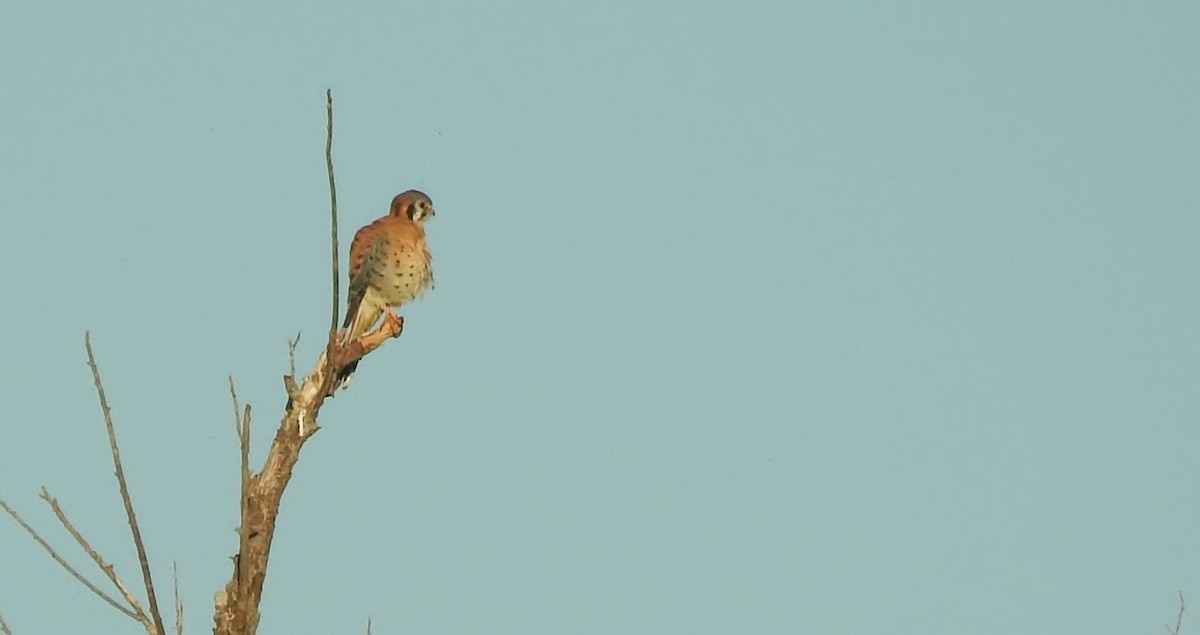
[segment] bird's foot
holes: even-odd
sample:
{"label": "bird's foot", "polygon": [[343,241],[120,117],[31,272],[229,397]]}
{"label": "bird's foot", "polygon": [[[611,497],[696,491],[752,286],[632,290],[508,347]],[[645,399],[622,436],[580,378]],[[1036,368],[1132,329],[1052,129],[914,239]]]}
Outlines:
{"label": "bird's foot", "polygon": [[390,337],[397,337],[402,333],[404,318],[398,315],[389,307],[386,311],[379,331],[386,331],[390,333]]}

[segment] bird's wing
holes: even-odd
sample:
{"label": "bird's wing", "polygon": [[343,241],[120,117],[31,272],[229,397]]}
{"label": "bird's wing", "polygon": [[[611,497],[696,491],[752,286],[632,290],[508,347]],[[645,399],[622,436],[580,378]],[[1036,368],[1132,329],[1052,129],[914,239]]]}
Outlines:
{"label": "bird's wing", "polygon": [[387,248],[387,237],[385,232],[379,231],[375,235],[369,246],[364,251],[361,259],[351,275],[348,293],[347,313],[342,328],[348,328],[353,321],[356,314],[369,287],[381,285],[380,275],[381,267]]}

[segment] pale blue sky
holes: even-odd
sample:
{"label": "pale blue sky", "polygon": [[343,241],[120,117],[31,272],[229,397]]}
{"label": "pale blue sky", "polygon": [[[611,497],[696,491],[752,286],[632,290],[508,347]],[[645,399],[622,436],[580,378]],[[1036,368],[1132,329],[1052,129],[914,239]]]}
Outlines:
{"label": "pale blue sky", "polygon": [[[352,389],[328,404],[285,499],[265,597],[261,633],[360,633],[368,615],[384,633],[1152,633],[1173,617],[1178,589],[1200,604],[1199,395],[1200,159],[1200,6],[1193,3],[763,3],[370,3],[102,3],[105,7],[14,1],[0,9],[1,375],[0,492],[85,565],[34,494],[46,484],[129,581],[137,578],[81,344],[91,329],[161,590],[178,562],[190,633],[210,632],[213,593],[226,583],[235,546],[237,453],[225,376],[256,409],[255,456],[259,461],[281,413],[287,339],[301,330],[300,365],[310,367],[328,321],[327,193],[323,162],[324,88],[334,89],[343,240],[408,187],[428,191],[439,211],[428,227],[439,287],[407,313],[406,334],[364,363]],[[0,611],[18,635],[139,630],[65,576],[10,522],[0,522]]]}

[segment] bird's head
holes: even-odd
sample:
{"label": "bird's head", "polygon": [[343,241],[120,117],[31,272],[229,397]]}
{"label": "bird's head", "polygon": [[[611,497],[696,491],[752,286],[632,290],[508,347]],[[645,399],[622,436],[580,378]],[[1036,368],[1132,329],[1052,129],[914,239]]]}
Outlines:
{"label": "bird's head", "polygon": [[420,224],[436,214],[431,200],[425,193],[415,190],[410,190],[395,196],[391,204],[390,214],[396,216],[402,216]]}

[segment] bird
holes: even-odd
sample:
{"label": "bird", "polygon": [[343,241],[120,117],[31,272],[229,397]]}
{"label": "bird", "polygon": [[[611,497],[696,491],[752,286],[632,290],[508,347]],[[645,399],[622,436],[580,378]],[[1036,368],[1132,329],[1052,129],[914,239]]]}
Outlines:
{"label": "bird", "polygon": [[[343,324],[344,333],[342,344],[348,344],[368,333],[384,313],[416,299],[435,285],[431,264],[432,258],[425,238],[424,223],[436,213],[430,197],[419,190],[409,190],[393,197],[388,214],[359,229],[352,240],[349,259],[349,282],[347,311]],[[340,378],[342,388],[347,387],[357,365],[356,361],[343,371]]]}

